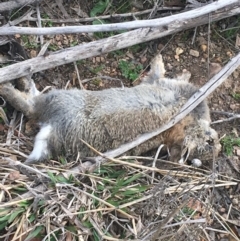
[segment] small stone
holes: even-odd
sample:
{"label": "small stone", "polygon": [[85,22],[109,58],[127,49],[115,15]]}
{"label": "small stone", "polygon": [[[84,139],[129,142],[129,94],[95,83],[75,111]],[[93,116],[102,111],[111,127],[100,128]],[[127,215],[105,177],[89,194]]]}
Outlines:
{"label": "small stone", "polygon": [[147,60],[146,56],[142,56],[144,57],[141,57],[140,61],[143,65]]}
{"label": "small stone", "polygon": [[101,62],[105,62],[105,58],[101,56],[100,58]]}
{"label": "small stone", "polygon": [[200,46],[202,45],[206,45],[207,43],[206,39],[203,37],[201,36],[197,38],[197,41]]}
{"label": "small stone", "polygon": [[226,53],[228,57],[232,58],[233,55],[231,51],[229,51]]}
{"label": "small stone", "polygon": [[204,44],[200,46],[200,49],[204,52],[206,52],[207,48],[207,45]]}
{"label": "small stone", "polygon": [[208,56],[205,52],[203,55],[204,60],[205,59],[209,58],[208,57]]}
{"label": "small stone", "polygon": [[183,53],[184,51],[182,48],[178,47],[176,49],[176,55],[179,55]]}
{"label": "small stone", "polygon": [[240,148],[236,148],[235,152],[237,156],[240,156]]}
{"label": "small stone", "polygon": [[202,164],[201,160],[200,160],[196,158],[192,160],[192,166],[194,167],[198,167],[202,166]]}
{"label": "small stone", "polygon": [[100,63],[101,62],[101,58],[99,57],[100,56],[96,57],[96,62]]}
{"label": "small stone", "polygon": [[222,208],[219,209],[220,214],[221,213],[225,213],[226,211],[226,209],[222,207]]}
{"label": "small stone", "polygon": [[199,52],[195,50],[191,49],[189,53],[190,55],[195,57],[199,57]]}
{"label": "small stone", "polygon": [[61,39],[61,35],[56,35],[55,39],[58,41]]}
{"label": "small stone", "polygon": [[63,42],[63,44],[68,45],[69,43],[68,39],[64,39]]}
{"label": "small stone", "polygon": [[179,60],[179,55],[175,55],[174,57],[178,62]]}
{"label": "small stone", "polygon": [[174,69],[173,68],[173,66],[169,63],[167,63],[167,68],[170,70]]}
{"label": "small stone", "polygon": [[237,109],[236,108],[236,105],[234,104],[230,104],[230,108],[233,110]]}
{"label": "small stone", "polygon": [[234,205],[238,205],[239,202],[237,198],[233,198],[232,201],[232,202]]}
{"label": "small stone", "polygon": [[177,44],[179,48],[180,46],[182,49],[186,48],[186,45],[183,43],[179,43]]}
{"label": "small stone", "polygon": [[19,34],[15,34],[15,38],[17,38],[17,39],[21,37],[21,35]]}
{"label": "small stone", "polygon": [[30,53],[31,58],[33,58],[37,56],[37,54],[36,50],[31,50]]}
{"label": "small stone", "polygon": [[111,64],[112,67],[114,68],[118,67],[118,62],[117,61],[113,61]]}
{"label": "small stone", "polygon": [[157,50],[162,50],[164,47],[164,45],[160,43],[160,45],[159,43],[157,48],[159,49]]}
{"label": "small stone", "polygon": [[213,60],[217,63],[222,63],[222,59],[219,57],[217,57]]}

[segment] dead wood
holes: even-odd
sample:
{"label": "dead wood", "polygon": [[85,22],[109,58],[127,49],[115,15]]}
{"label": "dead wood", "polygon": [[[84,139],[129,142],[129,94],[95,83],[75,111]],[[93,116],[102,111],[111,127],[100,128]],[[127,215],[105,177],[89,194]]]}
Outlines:
{"label": "dead wood", "polygon": [[16,26],[8,27],[0,27],[0,35],[12,35],[16,34],[39,35],[66,34],[80,33],[101,32],[125,30],[141,28],[160,28],[170,30],[176,29],[180,27],[179,31],[184,29],[184,25],[188,24],[189,20],[191,22],[193,18],[202,17],[196,21],[194,26],[198,26],[205,23],[206,19],[208,22],[208,14],[216,12],[216,11],[224,8],[224,11],[230,11],[235,7],[239,6],[239,0],[230,0],[228,1],[224,0],[220,0],[204,6],[193,10],[184,12],[179,14],[173,15],[163,18],[148,20],[139,20],[127,22],[113,24],[91,25],[78,26],[56,27],[43,28],[25,27],[14,27]]}
{"label": "dead wood", "polygon": [[9,11],[10,11],[17,8],[38,2],[42,1],[40,0],[20,0],[16,1],[11,1],[0,3],[0,12]]}
{"label": "dead wood", "polygon": [[[4,82],[51,68],[79,60],[84,59],[111,52],[120,49],[151,40],[163,37],[171,34],[203,24],[209,23],[208,15],[204,14],[200,17],[194,18],[188,21],[184,20],[184,21],[177,20],[174,24],[169,24],[167,28],[144,28],[131,31],[111,37],[104,39],[99,40],[58,51],[57,51],[46,56],[39,56],[35,58],[18,63],[2,68],[0,72],[0,83]],[[240,6],[235,8],[236,4],[231,5],[223,8],[217,12],[211,14],[211,21],[215,21],[235,15],[240,13]],[[205,7],[202,7],[206,9],[209,5]],[[192,10],[191,12],[196,10]]]}

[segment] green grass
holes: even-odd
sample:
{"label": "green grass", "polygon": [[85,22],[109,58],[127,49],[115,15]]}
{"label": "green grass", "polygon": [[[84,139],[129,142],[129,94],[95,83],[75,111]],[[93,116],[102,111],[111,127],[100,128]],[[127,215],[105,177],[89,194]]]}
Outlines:
{"label": "green grass", "polygon": [[119,63],[119,68],[123,77],[132,81],[136,80],[138,77],[140,73],[143,68],[144,67],[140,64],[134,64],[131,62],[123,60],[120,60]]}
{"label": "green grass", "polygon": [[240,138],[236,138],[231,136],[225,136],[221,141],[222,146],[223,144],[223,148],[224,152],[228,155],[226,156],[231,156],[233,153],[233,147],[235,146],[239,146],[240,148]]}
{"label": "green grass", "polygon": [[[50,21],[42,21],[42,26],[45,27],[52,27],[53,26],[53,22],[49,20]],[[42,19],[49,19],[49,16],[46,14],[42,14]]]}
{"label": "green grass", "polygon": [[[43,239],[48,233],[50,240],[57,240],[64,235],[66,231],[69,231],[73,237],[77,237],[79,228],[76,224],[79,222],[87,230],[91,230],[91,240],[95,241],[102,240],[101,237],[95,228],[93,222],[89,213],[89,209],[100,210],[95,212],[94,217],[98,219],[102,219],[108,214],[102,212],[101,209],[108,206],[103,205],[103,201],[115,206],[118,211],[129,213],[131,209],[131,205],[121,206],[136,200],[142,197],[146,191],[150,189],[151,185],[142,181],[143,173],[133,172],[129,175],[125,167],[110,163],[106,165],[102,165],[93,173],[91,173],[89,178],[85,177],[84,181],[78,179],[72,176],[67,177],[55,171],[48,170],[47,174],[51,180],[45,183],[48,187],[49,194],[56,189],[58,189],[58,194],[61,199],[59,203],[49,199],[48,194],[38,199],[24,200],[16,204],[9,204],[9,206],[0,208],[0,231],[7,233],[10,226],[16,228],[20,225],[25,225],[29,231],[24,240],[30,240],[34,238],[39,238]],[[60,230],[59,225],[52,225],[51,230],[41,220],[45,215],[49,215],[49,222],[53,221],[57,215],[66,215],[66,220],[64,226]],[[14,198],[28,191],[24,185],[19,184],[8,190],[13,199]],[[69,208],[78,207],[77,209],[70,209],[74,212],[80,212],[73,218],[79,221],[73,223],[63,210],[67,209],[68,205],[72,206]],[[104,235],[113,238],[106,226],[102,228]],[[83,202],[79,201],[79,205],[75,206],[74,202],[77,202],[78,195],[84,197]],[[124,239],[127,235],[127,232],[122,231],[120,236]],[[82,190],[92,196],[91,198],[77,190]],[[60,162],[65,163],[65,159],[60,157]],[[91,199],[91,206],[85,205],[89,203],[88,198]],[[21,235],[21,229],[19,229],[16,235]],[[74,201],[69,205],[70,200]],[[62,183],[62,187],[58,186]],[[71,189],[72,186],[76,189]]]}
{"label": "green grass", "polygon": [[26,35],[22,35],[21,38],[23,42],[23,46],[28,49],[35,49],[39,48],[40,45],[38,43],[34,42],[33,38],[32,40],[30,36]]}
{"label": "green grass", "polygon": [[240,99],[240,93],[232,93],[232,97],[236,100],[239,101]]}

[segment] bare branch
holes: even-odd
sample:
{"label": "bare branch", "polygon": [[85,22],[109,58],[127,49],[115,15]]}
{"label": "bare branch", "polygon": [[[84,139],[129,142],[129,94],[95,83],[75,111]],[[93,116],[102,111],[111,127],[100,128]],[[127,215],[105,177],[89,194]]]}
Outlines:
{"label": "bare branch", "polygon": [[[84,59],[111,52],[120,49],[151,40],[159,38],[187,29],[194,27],[197,25],[205,24],[208,23],[208,17],[204,18],[203,16],[196,18],[192,18],[191,21],[176,21],[175,24],[167,29],[161,28],[146,28],[134,30],[104,39],[99,40],[58,51],[50,54],[46,56],[39,56],[32,59],[1,68],[0,75],[0,83],[1,83],[24,76],[44,70],[79,60]],[[216,13],[212,13],[211,16],[213,21],[219,20],[223,18],[229,17],[240,13],[240,6],[235,8],[232,4],[230,10],[226,11],[226,7],[222,9]],[[193,10],[188,12],[195,11]]]}
{"label": "bare branch", "polygon": [[8,11],[24,6],[38,2],[41,2],[41,0],[19,0],[17,1],[11,1],[0,3],[0,12]]}
{"label": "bare branch", "polygon": [[[86,22],[90,22],[96,20],[115,19],[123,18],[128,17],[134,17],[150,13],[152,10],[153,9],[149,9],[141,11],[127,13],[117,14],[106,15],[93,17],[77,18],[59,19],[43,19],[41,20],[45,22],[50,21],[56,23],[75,23]],[[157,11],[178,11],[184,9],[181,7],[159,7],[158,6]],[[36,21],[36,18],[33,17],[28,20],[32,21]]]}
{"label": "bare branch", "polygon": [[139,20],[133,21],[114,24],[91,25],[79,26],[55,27],[44,28],[24,27],[14,27],[16,26],[8,27],[0,27],[0,35],[12,35],[17,34],[38,35],[65,34],[80,33],[101,32],[116,31],[123,30],[127,30],[141,28],[153,28],[174,29],[178,26],[180,22],[186,24],[194,18],[200,17],[216,11],[223,8],[229,8],[229,6],[231,10],[234,6],[239,6],[239,0],[220,0],[207,5],[193,10],[170,16],[163,18],[148,20]]}

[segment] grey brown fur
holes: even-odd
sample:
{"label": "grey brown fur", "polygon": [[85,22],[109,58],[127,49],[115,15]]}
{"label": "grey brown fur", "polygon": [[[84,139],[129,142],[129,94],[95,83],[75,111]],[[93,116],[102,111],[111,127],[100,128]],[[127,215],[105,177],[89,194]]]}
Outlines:
{"label": "grey brown fur", "polygon": [[[188,73],[183,73],[182,77],[175,79],[170,79],[164,78],[165,71],[161,56],[157,56],[152,63],[152,68],[148,76],[144,79],[142,84],[132,88],[126,88],[122,89],[118,88],[99,91],[91,91],[74,89],[70,90],[53,90],[45,94],[41,94],[29,99],[23,98],[18,90],[9,85],[1,85],[0,94],[16,108],[24,113],[28,118],[36,120],[42,127],[47,126],[51,126],[51,133],[47,138],[47,150],[41,153],[40,160],[48,158],[52,155],[56,156],[64,154],[72,154],[76,157],[79,153],[81,158],[95,155],[86,145],[81,142],[81,138],[99,151],[103,152],[119,147],[120,145],[131,141],[139,135],[152,131],[158,128],[169,121],[181,108],[190,97],[197,91],[196,87],[187,82]],[[186,152],[186,147],[190,155],[197,151],[204,152],[208,141],[213,139],[218,145],[217,134],[209,125],[210,121],[209,109],[205,100],[200,104],[186,117],[172,128],[131,150],[129,154],[139,155],[155,148],[164,143],[169,147],[172,159],[179,160]],[[30,155],[28,162],[39,161],[32,155]],[[15,99],[21,98],[21,101],[12,101],[13,95]],[[6,91],[13,92],[7,94]],[[37,148],[36,142],[34,148]]]}

